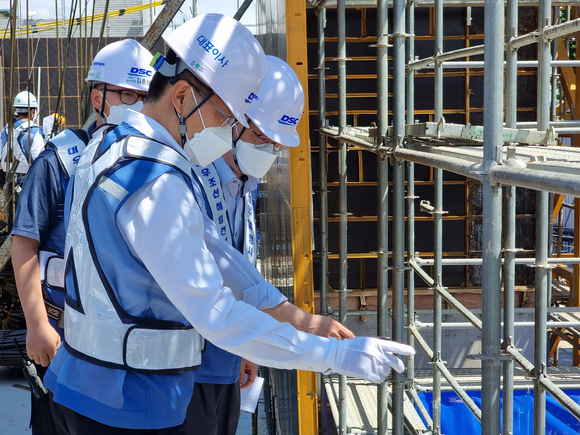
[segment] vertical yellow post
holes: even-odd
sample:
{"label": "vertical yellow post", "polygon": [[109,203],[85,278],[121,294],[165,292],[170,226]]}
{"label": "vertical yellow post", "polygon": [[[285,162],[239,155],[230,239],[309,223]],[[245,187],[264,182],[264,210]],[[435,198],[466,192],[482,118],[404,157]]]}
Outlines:
{"label": "vertical yellow post", "polygon": [[[298,125],[297,130],[300,136],[300,146],[290,149],[290,168],[292,231],[292,252],[295,305],[309,312],[314,314],[314,292],[312,279],[313,275],[312,259],[311,184],[310,147],[308,107],[307,48],[306,10],[306,2],[298,0],[286,0],[286,10],[287,62],[293,69],[301,81],[305,94],[305,102],[304,113]],[[300,435],[318,435],[318,408],[316,391],[316,375],[311,372],[299,371],[297,378],[299,427]]]}

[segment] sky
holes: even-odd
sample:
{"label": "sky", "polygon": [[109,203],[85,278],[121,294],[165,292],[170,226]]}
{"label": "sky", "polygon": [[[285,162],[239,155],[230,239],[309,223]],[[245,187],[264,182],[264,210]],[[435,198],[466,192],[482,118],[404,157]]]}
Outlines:
{"label": "sky", "polygon": [[[68,13],[74,0],[58,0],[52,1],[40,0],[19,0],[21,15],[25,14],[27,1],[28,1],[28,10],[36,13],[33,19],[44,19],[55,18],[56,14],[56,10],[55,1],[58,1],[59,14],[62,18],[63,3],[65,5],[65,9]],[[217,12],[232,16],[235,14],[243,0],[198,0],[199,14]],[[192,0],[185,0],[184,4],[174,20],[178,25],[192,17]],[[253,4],[248,8],[241,22],[252,30],[252,25],[255,21],[255,8]],[[10,5],[10,0],[0,0],[0,9],[9,9]],[[87,8],[90,14],[92,11],[92,0],[88,0]],[[80,0],[80,4],[85,8],[85,0]],[[144,0],[145,5],[150,2]],[[86,15],[83,11],[82,16]]]}

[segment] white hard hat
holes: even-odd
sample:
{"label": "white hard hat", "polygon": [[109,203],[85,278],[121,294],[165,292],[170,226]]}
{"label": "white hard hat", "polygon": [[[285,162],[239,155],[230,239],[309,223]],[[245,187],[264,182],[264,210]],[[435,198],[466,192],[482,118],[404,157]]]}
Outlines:
{"label": "white hard hat", "polygon": [[268,74],[262,83],[256,96],[245,112],[261,131],[273,141],[282,145],[293,147],[299,145],[300,139],[296,131],[297,126],[304,109],[304,91],[296,74],[288,64],[276,56],[267,56],[270,67]]}
{"label": "white hard hat", "polygon": [[15,96],[14,103],[14,108],[23,108],[28,110],[29,106],[31,108],[37,108],[38,106],[37,100],[32,93],[26,91],[22,91]]}
{"label": "white hard hat", "polygon": [[154,72],[153,68],[149,65],[152,59],[151,53],[133,39],[126,39],[109,44],[101,49],[97,54],[94,59],[86,79],[85,80],[90,83],[94,82],[105,83],[137,91],[148,91],[151,79]]}
{"label": "white hard hat", "polygon": [[[221,14],[212,13],[197,16],[183,24],[168,36],[162,36],[166,43],[196,76],[200,78],[225,102],[239,122],[247,127],[247,123],[244,113],[257,91],[269,68],[266,57],[259,43],[249,30],[236,20]],[[163,75],[167,75],[165,70],[160,71]]]}

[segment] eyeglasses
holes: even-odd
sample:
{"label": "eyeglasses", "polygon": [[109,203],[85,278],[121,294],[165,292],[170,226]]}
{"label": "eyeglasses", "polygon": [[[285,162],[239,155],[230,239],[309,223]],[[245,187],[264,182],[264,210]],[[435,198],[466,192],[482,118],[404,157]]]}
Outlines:
{"label": "eyeglasses", "polygon": [[148,98],[148,94],[138,94],[137,92],[130,90],[115,90],[104,88],[100,89],[101,90],[105,89],[105,93],[110,92],[118,93],[121,101],[123,104],[132,105],[141,99],[141,101],[146,102],[147,98]]}
{"label": "eyeglasses", "polygon": [[[272,141],[269,137],[264,134],[259,134],[250,126],[249,128],[256,137],[254,142],[254,146],[258,149],[266,149],[270,146],[272,146],[272,152],[279,152],[283,150],[285,146]],[[249,120],[248,118],[248,126],[249,124]]]}
{"label": "eyeglasses", "polygon": [[272,143],[272,141],[264,134],[258,134],[250,125],[249,129],[253,132],[256,137],[254,144],[256,147],[260,147],[262,145],[268,145]]}
{"label": "eyeglasses", "polygon": [[232,117],[227,116],[211,99],[206,100],[209,101],[220,114],[224,119],[224,120],[221,125],[221,127],[231,127],[235,126],[238,122],[236,118],[232,116]]}

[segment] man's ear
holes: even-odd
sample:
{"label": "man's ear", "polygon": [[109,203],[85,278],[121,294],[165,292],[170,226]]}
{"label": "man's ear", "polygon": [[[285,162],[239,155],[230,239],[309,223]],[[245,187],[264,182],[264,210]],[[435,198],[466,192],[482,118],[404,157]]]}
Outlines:
{"label": "man's ear", "polygon": [[172,90],[172,102],[177,113],[182,116],[186,116],[187,109],[192,110],[190,100],[192,99],[191,86],[186,80],[179,80],[173,85]]}
{"label": "man's ear", "polygon": [[95,110],[99,113],[102,107],[103,99],[103,97],[101,91],[95,88],[93,88],[90,95],[91,101]]}

